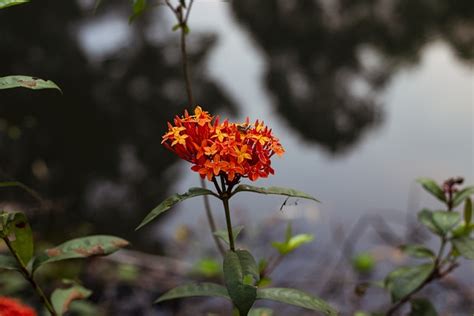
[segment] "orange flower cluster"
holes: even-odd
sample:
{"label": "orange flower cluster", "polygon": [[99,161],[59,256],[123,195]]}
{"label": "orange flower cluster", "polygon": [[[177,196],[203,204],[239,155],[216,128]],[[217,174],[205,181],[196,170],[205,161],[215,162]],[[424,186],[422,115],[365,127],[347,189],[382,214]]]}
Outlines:
{"label": "orange flower cluster", "polygon": [[37,316],[36,312],[31,308],[22,304],[18,301],[14,299],[6,297],[0,297],[0,316]]}
{"label": "orange flower cluster", "polygon": [[272,131],[261,122],[257,120],[254,124],[249,124],[249,119],[243,123],[232,123],[227,120],[220,123],[218,117],[214,117],[197,105],[194,111],[194,115],[190,115],[186,110],[183,117],[175,116],[174,124],[168,123],[169,130],[163,137],[162,144],[175,153],[181,158],[194,164],[191,169],[211,181],[217,176],[222,175],[228,184],[238,182],[241,177],[246,177],[253,181],[266,177],[270,174],[274,174],[270,158],[275,154],[280,156],[285,152],[277,138],[272,135]]}

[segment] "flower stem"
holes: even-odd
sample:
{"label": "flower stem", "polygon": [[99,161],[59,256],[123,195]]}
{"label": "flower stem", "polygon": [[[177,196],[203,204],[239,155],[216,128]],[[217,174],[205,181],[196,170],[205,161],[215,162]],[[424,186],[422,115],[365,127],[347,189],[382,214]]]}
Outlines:
{"label": "flower stem", "polygon": [[20,271],[24,277],[31,285],[41,300],[42,303],[52,316],[58,316],[49,300],[37,282],[35,281],[32,273],[30,273],[22,261],[19,257],[17,253],[13,248],[7,236],[3,239],[12,254],[16,260],[20,268]]}
{"label": "flower stem", "polygon": [[224,207],[226,219],[227,228],[229,241],[230,250],[234,252],[235,250],[233,234],[231,221],[229,205],[229,198],[225,197],[226,198],[223,197],[222,199]]}
{"label": "flower stem", "polygon": [[[189,106],[194,105],[194,100],[190,75],[190,69],[189,71],[186,41],[187,31],[188,27],[187,25],[194,0],[190,0],[184,15],[183,12],[184,8],[180,5],[175,8],[169,0],[165,0],[166,5],[168,6],[175,15],[178,22],[181,26],[180,31],[180,39],[181,59],[183,75]],[[212,235],[217,248],[222,256],[224,256],[224,248],[217,237],[213,234],[217,229],[212,213],[208,196],[204,194],[203,198],[206,215],[211,232]],[[200,181],[201,187],[206,189],[207,187],[205,182],[201,177]]]}

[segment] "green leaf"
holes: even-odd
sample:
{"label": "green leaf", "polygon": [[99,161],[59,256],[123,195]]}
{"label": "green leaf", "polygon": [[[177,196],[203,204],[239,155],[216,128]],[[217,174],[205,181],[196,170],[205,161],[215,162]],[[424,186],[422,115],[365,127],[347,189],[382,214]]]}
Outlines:
{"label": "green leaf", "polygon": [[460,221],[460,217],[459,213],[455,212],[443,211],[437,211],[433,212],[429,210],[425,209],[418,214],[418,220],[422,223],[427,227],[433,232],[439,235],[443,236],[450,232],[456,225]]}
{"label": "green leaf", "polygon": [[183,30],[186,35],[190,33],[190,29],[188,25],[186,24],[184,24],[183,29]]}
{"label": "green leaf", "polygon": [[465,236],[469,236],[472,231],[474,231],[474,223],[466,224],[463,220],[452,232],[453,239],[454,238],[456,238]]}
{"label": "green leaf", "polygon": [[209,195],[213,195],[217,197],[215,193],[209,190],[197,187],[193,187],[183,194],[175,194],[169,197],[162,202],[150,212],[135,230],[138,230],[153,220],[158,216],[172,207],[178,203],[190,198],[198,196]]}
{"label": "green leaf", "polygon": [[233,193],[234,194],[241,192],[252,192],[262,194],[280,195],[293,197],[309,199],[314,201],[319,202],[317,199],[306,193],[292,189],[287,188],[275,187],[259,187],[248,185],[244,185],[242,184],[237,187]]}
{"label": "green leaf", "polygon": [[422,245],[414,244],[409,244],[407,245],[403,245],[399,247],[401,251],[410,256],[416,258],[435,258],[435,253],[430,249]]}
{"label": "green leaf", "polygon": [[194,266],[193,270],[197,273],[206,277],[209,278],[218,276],[221,272],[221,264],[214,259],[210,258],[206,258],[199,260]]}
{"label": "green leaf", "polygon": [[466,225],[470,224],[470,223],[472,219],[472,202],[470,198],[466,198],[465,200],[464,213],[464,221],[466,224]]}
{"label": "green leaf", "polygon": [[1,255],[0,253],[0,270],[19,270],[19,268],[16,261],[15,260],[12,256],[5,255]]}
{"label": "green leaf", "polygon": [[452,243],[457,251],[464,257],[467,259],[474,260],[474,239],[472,238],[466,237],[462,237],[460,238],[456,238],[452,239]]}
{"label": "green leaf", "polygon": [[40,79],[35,77],[19,75],[14,75],[12,76],[0,77],[0,89],[8,89],[20,87],[36,90],[43,89],[54,89],[61,90],[53,81]]}
{"label": "green leaf", "polygon": [[32,231],[26,215],[20,212],[13,212],[9,213],[0,213],[0,237],[8,239],[11,247],[17,255],[22,263],[23,266],[26,266],[33,256],[34,247]]}
{"label": "green leaf", "polygon": [[221,297],[230,300],[230,298],[226,288],[220,285],[212,283],[193,283],[189,284],[183,285],[173,288],[158,298],[154,303],[159,303],[163,301],[186,297],[205,296]]}
{"label": "green leaf", "polygon": [[429,263],[416,266],[406,267],[402,267],[398,268],[393,271],[386,277],[385,282],[385,286],[391,293],[393,303],[396,302],[417,288],[430,276],[432,272],[434,267],[434,263]]}
{"label": "green leaf", "polygon": [[249,313],[248,315],[251,316],[273,316],[273,310],[272,310],[268,308],[252,308]]}
{"label": "green leaf", "polygon": [[178,23],[176,24],[172,27],[172,31],[175,31],[179,29],[180,27],[181,29],[181,25],[182,24]]}
{"label": "green leaf", "polygon": [[100,312],[100,310],[98,306],[91,302],[87,301],[73,301],[70,306],[69,309],[69,313],[71,313],[71,315],[80,316],[104,316],[104,313]]}
{"label": "green leaf", "polygon": [[456,193],[455,194],[453,200],[453,207],[455,207],[459,205],[467,198],[472,195],[474,195],[474,186],[470,186],[463,189]]}
{"label": "green leaf", "polygon": [[260,275],[258,266],[256,261],[249,251],[245,250],[236,250],[235,252],[239,258],[242,269],[243,277],[250,276],[253,278],[253,285],[257,283],[259,281]]}
{"label": "green leaf", "polygon": [[292,305],[305,308],[324,313],[326,315],[338,315],[338,312],[327,303],[321,299],[313,296],[305,292],[293,289],[285,288],[270,288],[266,289],[257,289],[257,299],[262,299],[271,300]]}
{"label": "green leaf", "polygon": [[61,244],[53,248],[48,249],[41,255],[36,258],[33,269],[34,270],[45,264],[69,259],[84,258],[95,256],[104,256],[113,253],[122,248],[126,247],[129,243],[125,240],[114,236],[100,235],[93,235],[95,236],[90,236],[74,239]]}
{"label": "green leaf", "polygon": [[429,300],[421,298],[410,299],[411,306],[411,310],[409,315],[407,316],[436,316],[438,315],[434,307]]}
{"label": "green leaf", "polygon": [[249,252],[241,250],[235,252],[231,251],[227,252],[224,258],[223,268],[225,285],[234,305],[239,311],[241,316],[247,315],[256,298],[257,288],[254,286],[244,283],[244,278],[248,275],[254,276],[256,274],[258,277],[258,269],[255,261]]}
{"label": "green leaf", "polygon": [[[228,233],[226,229],[224,230],[219,230],[214,232],[213,234],[219,238],[227,244],[229,244],[229,242]],[[238,236],[244,227],[243,225],[238,225],[240,226],[236,226],[232,227],[232,229],[234,240],[236,240]]]}
{"label": "green leaf", "polygon": [[69,310],[70,305],[72,301],[76,300],[80,300],[87,299],[93,292],[79,285],[75,284],[70,287],[66,289],[57,289],[52,293],[51,298],[51,302],[55,311],[57,312],[58,316],[61,316]]}
{"label": "green leaf", "polygon": [[446,234],[450,232],[460,221],[460,214],[456,212],[442,211],[435,211],[432,216],[433,222],[440,230],[444,234]]}
{"label": "green leaf", "polygon": [[0,0],[0,9],[3,9],[12,6],[22,4],[29,2],[29,0]]}
{"label": "green leaf", "polygon": [[131,23],[144,12],[147,6],[146,0],[133,0],[132,8],[133,12],[133,13],[129,18],[129,23]]}
{"label": "green leaf", "polygon": [[310,234],[299,234],[290,238],[290,239],[288,243],[289,250],[292,251],[296,249],[302,245],[308,243],[312,242],[314,240],[314,236]]}
{"label": "green leaf", "polygon": [[418,220],[423,224],[430,230],[435,233],[440,235],[442,234],[438,227],[433,223],[433,213],[432,211],[427,209],[424,209],[418,213]]}
{"label": "green leaf", "polygon": [[419,183],[423,186],[423,188],[434,196],[438,199],[443,202],[446,202],[446,198],[444,192],[438,184],[433,180],[429,178],[418,178],[417,181]]}
{"label": "green leaf", "polygon": [[304,244],[308,243],[314,240],[314,236],[310,234],[299,234],[290,238],[288,241],[284,242],[273,242],[272,245],[280,254],[285,255],[295,250]]}

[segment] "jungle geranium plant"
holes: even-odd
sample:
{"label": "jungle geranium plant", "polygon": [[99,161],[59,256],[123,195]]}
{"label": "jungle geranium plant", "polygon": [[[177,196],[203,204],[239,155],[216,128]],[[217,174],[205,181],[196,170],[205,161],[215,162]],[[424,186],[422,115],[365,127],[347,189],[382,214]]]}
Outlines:
{"label": "jungle geranium plant", "polygon": [[232,302],[234,315],[244,316],[248,314],[255,301],[261,299],[273,300],[317,311],[327,315],[337,315],[337,311],[320,299],[298,290],[286,288],[258,288],[260,273],[256,261],[249,251],[236,248],[231,220],[230,199],[240,192],[251,192],[263,194],[274,194],[308,199],[317,201],[313,196],[292,189],[273,187],[264,188],[240,183],[244,178],[254,182],[260,178],[265,178],[274,173],[270,160],[274,155],[281,156],[284,152],[282,145],[269,128],[261,121],[250,123],[249,119],[242,123],[234,123],[227,120],[221,122],[219,117],[214,117],[197,105],[191,116],[186,110],[183,116],[176,116],[172,124],[168,122],[168,131],[163,137],[162,144],[171,151],[192,164],[191,170],[195,171],[202,177],[213,183],[215,191],[203,188],[192,188],[184,194],[175,194],[165,200],[149,213],[137,228],[138,229],[144,226],[179,202],[193,197],[207,195],[212,196],[222,201],[226,222],[226,233],[214,232],[230,247],[224,256],[223,271],[225,287],[214,283],[194,283],[176,287],[158,298],[157,302],[192,296],[215,296],[225,298]]}

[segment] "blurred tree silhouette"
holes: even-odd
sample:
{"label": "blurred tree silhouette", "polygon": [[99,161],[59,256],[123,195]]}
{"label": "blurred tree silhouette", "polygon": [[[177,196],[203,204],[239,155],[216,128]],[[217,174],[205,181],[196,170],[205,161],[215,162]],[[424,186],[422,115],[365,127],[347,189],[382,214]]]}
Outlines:
{"label": "blurred tree silhouette", "polygon": [[417,62],[425,45],[438,38],[448,44],[463,62],[472,63],[474,56],[474,2],[469,0],[451,1],[421,1],[399,0],[382,1],[362,0],[316,1],[312,0],[290,1],[263,1],[241,0],[232,2],[233,11],[239,22],[248,29],[263,50],[267,63],[266,84],[274,99],[275,107],[284,119],[288,120],[292,127],[308,140],[319,144],[334,154],[340,153],[359,141],[364,132],[374,127],[382,120],[383,114],[378,97],[390,78],[400,66]]}
{"label": "blurred tree silhouette", "polygon": [[[179,54],[178,37],[166,30],[170,27],[161,17],[161,10],[151,12],[131,26],[127,26],[129,10],[128,3],[106,2],[95,17],[90,8],[83,8],[73,1],[44,0],[0,11],[0,36],[2,43],[0,54],[2,75],[15,74],[30,74],[52,79],[61,86],[64,95],[50,91],[33,92],[22,89],[5,90],[1,91],[0,118],[0,180],[17,179],[35,188],[44,196],[60,203],[59,211],[67,212],[67,216],[52,215],[45,222],[47,232],[55,231],[63,235],[80,222],[89,221],[103,233],[111,233],[128,236],[139,221],[160,199],[176,176],[171,176],[168,169],[175,161],[173,155],[166,154],[160,143],[167,121],[187,106]],[[217,84],[206,76],[204,67],[205,59],[214,42],[213,36],[193,34],[190,56],[197,100],[213,112],[222,107],[234,110],[233,105]],[[83,29],[99,20],[105,24],[118,17],[130,32],[125,43],[118,45],[101,57],[94,56],[80,40]],[[15,190],[0,191],[2,200],[26,199]],[[100,50],[103,41],[117,34],[111,32],[98,39],[93,51]],[[151,13],[159,15],[159,20],[152,17]],[[136,244],[146,248],[145,243]]]}

